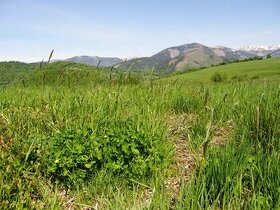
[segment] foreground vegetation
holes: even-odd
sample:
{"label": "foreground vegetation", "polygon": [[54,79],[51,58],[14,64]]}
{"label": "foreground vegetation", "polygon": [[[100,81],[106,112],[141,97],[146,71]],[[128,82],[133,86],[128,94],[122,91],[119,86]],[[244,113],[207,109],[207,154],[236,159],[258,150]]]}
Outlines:
{"label": "foreground vegetation", "polygon": [[[0,209],[171,209],[280,209],[280,126],[280,112],[279,59],[269,59],[260,61],[232,64],[193,72],[158,80],[144,80],[143,77],[127,73],[113,73],[109,70],[101,71],[80,65],[65,63],[50,64],[42,69],[35,69],[24,78],[4,86],[0,90],[0,154],[1,158],[0,173]],[[228,77],[218,83],[211,81],[211,77],[217,72]],[[228,79],[232,76],[242,76],[242,80]],[[243,79],[244,74],[250,75]]]}

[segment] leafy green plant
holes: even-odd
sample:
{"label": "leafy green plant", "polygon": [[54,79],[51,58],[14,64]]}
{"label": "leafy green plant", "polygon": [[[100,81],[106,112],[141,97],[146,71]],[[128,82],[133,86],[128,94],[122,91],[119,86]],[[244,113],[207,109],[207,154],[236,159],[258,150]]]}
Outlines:
{"label": "leafy green plant", "polygon": [[161,165],[165,158],[165,150],[158,145],[165,140],[160,134],[147,133],[144,129],[139,128],[131,119],[126,121],[105,122],[99,125],[96,131],[89,129],[85,131],[79,130],[72,130],[56,134],[47,140],[46,151],[48,153],[41,157],[42,164],[45,169],[44,173],[56,180],[58,180],[68,185],[81,181],[84,181],[89,179],[100,170],[106,170],[111,173],[122,175],[129,177],[140,177],[153,175],[155,165]]}

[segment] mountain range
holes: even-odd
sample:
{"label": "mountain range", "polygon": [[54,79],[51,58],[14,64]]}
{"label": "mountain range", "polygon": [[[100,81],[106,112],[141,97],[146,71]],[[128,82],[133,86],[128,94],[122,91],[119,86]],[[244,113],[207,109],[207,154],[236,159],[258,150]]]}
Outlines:
{"label": "mountain range", "polygon": [[257,56],[264,57],[269,54],[273,57],[280,57],[280,45],[266,46],[251,46],[243,47],[238,49],[234,49],[226,47],[210,47],[203,45],[199,43],[184,44],[186,45],[175,46],[165,49],[150,57],[144,57],[131,59],[126,62],[119,58],[115,57],[109,58],[111,57],[83,56],[76,56],[65,60],[80,63],[97,66],[99,62],[100,67],[108,67],[114,65],[121,69],[127,69],[140,70],[150,70],[152,69],[157,72],[164,72],[166,73],[184,69],[191,69],[205,67],[213,65],[222,64],[220,63],[236,60],[242,60],[255,57]]}

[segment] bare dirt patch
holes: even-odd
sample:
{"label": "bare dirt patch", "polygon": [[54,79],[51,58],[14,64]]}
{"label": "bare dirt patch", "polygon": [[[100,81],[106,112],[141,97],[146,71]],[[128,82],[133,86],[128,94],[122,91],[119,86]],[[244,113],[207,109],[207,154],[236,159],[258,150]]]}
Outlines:
{"label": "bare dirt patch", "polygon": [[233,130],[234,125],[232,120],[228,120],[230,121],[227,121],[224,127],[216,127],[213,132],[212,137],[210,144],[215,146],[224,147],[226,144]]}
{"label": "bare dirt patch", "polygon": [[172,199],[174,199],[178,196],[180,187],[182,182],[186,183],[190,178],[195,168],[195,160],[194,155],[188,150],[187,145],[188,136],[187,135],[187,130],[194,121],[198,119],[198,116],[193,114],[187,114],[171,114],[168,119],[167,123],[168,127],[168,138],[173,142],[174,148],[174,154],[175,162],[173,166],[173,173],[171,177],[165,182],[165,186],[169,192]]}

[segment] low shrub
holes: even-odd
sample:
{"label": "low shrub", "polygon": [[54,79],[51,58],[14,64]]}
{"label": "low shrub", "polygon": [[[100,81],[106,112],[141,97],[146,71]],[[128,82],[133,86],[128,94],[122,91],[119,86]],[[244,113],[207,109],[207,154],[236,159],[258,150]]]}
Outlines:
{"label": "low shrub", "polygon": [[162,146],[164,141],[162,134],[148,132],[140,127],[138,127],[136,123],[131,120],[126,121],[118,121],[101,123],[95,131],[89,129],[85,131],[77,130],[72,130],[59,133],[49,138],[45,146],[46,153],[41,159],[44,173],[55,181],[56,180],[70,186],[75,182],[84,181],[88,180],[96,173],[101,170],[105,170],[116,175],[123,175],[127,177],[147,177],[153,174],[155,167],[159,167],[165,160],[166,151],[163,150],[166,146]]}
{"label": "low shrub", "polygon": [[217,72],[215,73],[211,76],[211,81],[217,83],[225,82],[227,79],[227,75],[226,74],[222,74],[222,73]]}
{"label": "low shrub", "polygon": [[234,75],[231,79],[232,81],[237,82],[247,81],[249,79],[249,75],[247,74],[242,74],[240,75]]}

